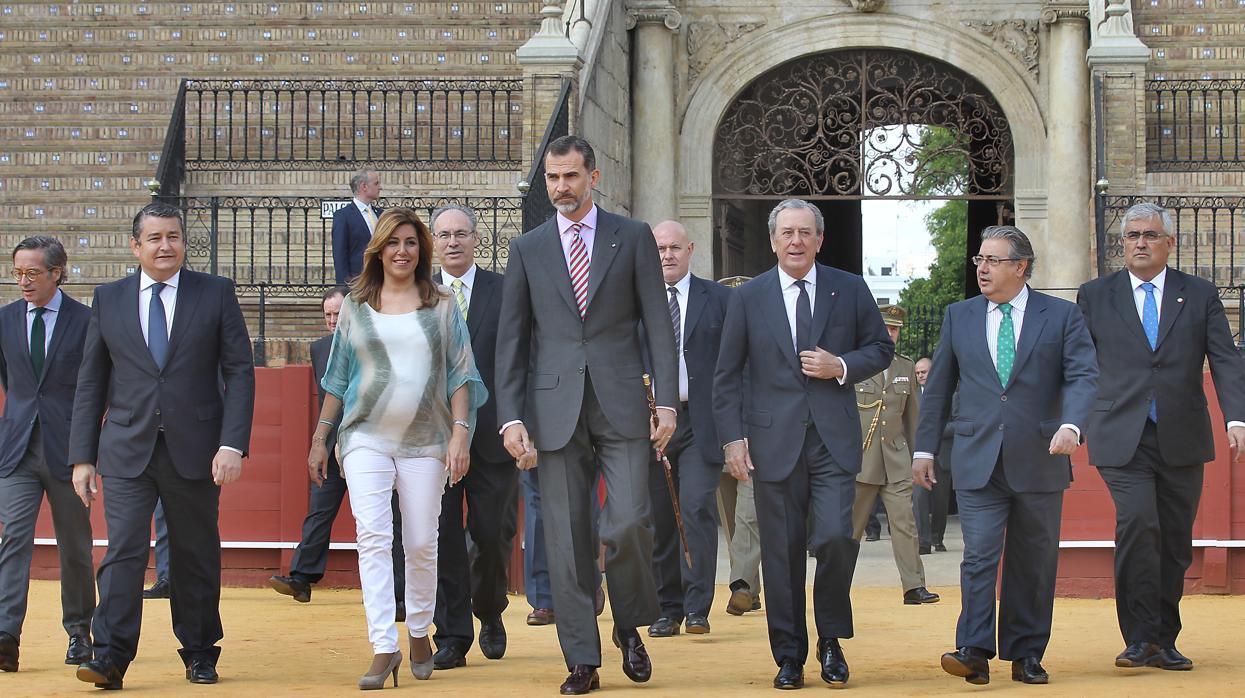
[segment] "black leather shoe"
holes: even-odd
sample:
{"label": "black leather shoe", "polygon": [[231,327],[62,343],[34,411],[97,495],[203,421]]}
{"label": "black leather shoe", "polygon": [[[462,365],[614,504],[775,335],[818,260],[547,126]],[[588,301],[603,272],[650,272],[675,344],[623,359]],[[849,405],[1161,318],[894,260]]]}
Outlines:
{"label": "black leather shoe", "polygon": [[685,621],[685,628],[687,633],[692,634],[708,634],[710,631],[710,627],[706,617],[700,614],[689,613]]}
{"label": "black leather shoe", "polygon": [[622,650],[622,668],[625,675],[634,682],[640,683],[647,682],[651,677],[652,667],[650,658],[642,642],[640,635],[634,628],[628,629],[620,629],[616,625],[613,634],[614,644]]}
{"label": "black leather shoe", "polygon": [[281,594],[293,597],[297,601],[301,603],[308,603],[311,598],[311,585],[306,581],[290,576],[285,576],[275,575],[269,578],[269,584],[276,591]]}
{"label": "black leather shoe", "polygon": [[600,688],[599,676],[596,668],[588,665],[577,665],[572,668],[571,673],[561,686],[559,692],[563,695],[583,695]]}
{"label": "black leather shoe", "polygon": [[947,549],[944,543],[935,543],[933,546],[933,550],[936,552],[947,552]]}
{"label": "black leather shoe", "polygon": [[680,623],[669,617],[661,617],[652,623],[648,629],[648,635],[655,638],[677,636],[680,632]]}
{"label": "black leather shoe", "polygon": [[76,672],[76,678],[81,681],[94,684],[96,688],[108,690],[119,690],[123,688],[123,676],[109,657],[93,659],[80,665]]}
{"label": "black leather shoe", "polygon": [[500,659],[504,656],[507,646],[507,634],[500,616],[492,619],[481,621],[478,643],[481,651],[487,659],[494,660]]}
{"label": "black leather shoe", "polygon": [[434,668],[438,670],[444,670],[466,666],[466,662],[465,653],[452,645],[447,645],[438,649],[433,656]]}
{"label": "black leather shoe", "polygon": [[1025,657],[1018,660],[1012,660],[1012,680],[1029,684],[1049,684],[1049,676],[1045,669],[1041,666],[1040,661],[1037,657]]}
{"label": "black leather shoe", "polygon": [[595,596],[594,603],[595,616],[601,616],[605,608],[606,596],[604,589],[598,586]]}
{"label": "black leather shoe", "polygon": [[16,637],[6,632],[0,632],[0,671],[9,672],[14,672],[18,671],[19,661],[19,643]]}
{"label": "black leather shoe", "polygon": [[876,534],[871,533],[865,535],[865,541],[870,542],[875,542],[880,540],[880,533]]}
{"label": "black leather shoe", "polygon": [[931,547],[923,545],[918,548],[919,555],[928,555],[932,553]]}
{"label": "black leather shoe", "polygon": [[934,603],[938,602],[941,598],[938,594],[930,592],[923,586],[911,589],[905,592],[903,596],[903,603],[906,605],[916,605]]}
{"label": "black leather shoe", "polygon": [[844,656],[838,638],[821,638],[818,643],[818,655],[821,666],[821,679],[834,688],[845,688],[849,678],[849,668]]}
{"label": "black leather shoe", "polygon": [[67,648],[65,663],[68,665],[79,665],[92,659],[93,655],[92,647],[87,638],[81,635],[75,634],[70,636]]}
{"label": "black leather shoe", "polygon": [[761,610],[761,604],[759,596],[755,596],[754,595],[750,611],[757,611]]}
{"label": "black leather shoe", "polygon": [[407,613],[406,610],[405,603],[401,601],[396,602],[395,621],[397,623],[405,622]]}
{"label": "black leather shoe", "polygon": [[1190,670],[1193,668],[1193,662],[1182,654],[1174,647],[1162,648],[1156,656],[1150,660],[1149,666],[1156,667],[1166,670],[1175,670],[1179,671]]}
{"label": "black leather shoe", "polygon": [[787,659],[782,661],[778,672],[773,680],[773,684],[774,688],[782,690],[790,690],[802,688],[804,684],[803,670],[801,665],[790,659]]}
{"label": "black leather shoe", "polygon": [[212,660],[205,658],[196,658],[191,660],[186,669],[186,678],[190,683],[199,684],[215,684],[218,680],[218,675],[214,664]]}
{"label": "black leather shoe", "polygon": [[984,685],[989,683],[989,660],[985,652],[977,648],[971,647],[962,647],[953,652],[944,653],[941,658],[941,667],[948,673],[955,676],[963,677],[968,683],[976,685]]}
{"label": "black leather shoe", "polygon": [[170,598],[170,587],[168,579],[160,578],[149,588],[143,591],[142,595],[143,599],[166,599]]}
{"label": "black leather shoe", "polygon": [[1126,648],[1115,660],[1115,666],[1122,668],[1136,668],[1149,666],[1151,662],[1160,653],[1160,648],[1153,643],[1137,642],[1129,644]]}

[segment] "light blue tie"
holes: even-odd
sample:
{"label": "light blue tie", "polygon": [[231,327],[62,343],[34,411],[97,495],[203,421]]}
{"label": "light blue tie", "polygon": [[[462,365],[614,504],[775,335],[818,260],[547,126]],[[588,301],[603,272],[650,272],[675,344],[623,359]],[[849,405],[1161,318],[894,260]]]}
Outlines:
{"label": "light blue tie", "polygon": [[[1156,299],[1154,293],[1156,286],[1149,282],[1142,282],[1141,287],[1145,294],[1142,313],[1142,325],[1148,341],[1152,350],[1157,349],[1159,319]],[[1152,397],[1149,408],[1149,419],[1157,424],[1156,400]]]}

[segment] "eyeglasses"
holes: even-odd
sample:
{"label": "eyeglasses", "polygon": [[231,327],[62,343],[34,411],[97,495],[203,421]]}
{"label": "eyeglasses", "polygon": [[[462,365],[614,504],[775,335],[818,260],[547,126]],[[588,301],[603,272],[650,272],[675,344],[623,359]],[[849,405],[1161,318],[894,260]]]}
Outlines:
{"label": "eyeglasses", "polygon": [[462,231],[456,231],[452,232],[443,232],[435,234],[434,236],[437,240],[446,241],[452,239],[458,241],[465,241],[474,235],[474,232]]}
{"label": "eyeglasses", "polygon": [[56,267],[44,270],[34,268],[22,270],[14,267],[10,274],[12,278],[19,282],[21,281],[23,277],[32,282],[36,281],[42,276]]}
{"label": "eyeglasses", "polygon": [[1129,231],[1122,233],[1121,237],[1125,240],[1135,243],[1138,239],[1143,238],[1148,242],[1157,242],[1160,238],[1168,236],[1166,234],[1150,230],[1145,231]]}
{"label": "eyeglasses", "polygon": [[1001,258],[991,255],[986,256],[976,255],[969,258],[973,265],[980,266],[983,261],[990,267],[995,267],[1004,262],[1012,262],[1021,261],[1021,258]]}

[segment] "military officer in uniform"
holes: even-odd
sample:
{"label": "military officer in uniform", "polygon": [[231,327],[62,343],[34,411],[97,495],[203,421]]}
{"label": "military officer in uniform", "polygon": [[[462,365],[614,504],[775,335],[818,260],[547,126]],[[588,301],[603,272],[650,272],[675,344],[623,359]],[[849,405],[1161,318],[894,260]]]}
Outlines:
{"label": "military officer in uniform", "polygon": [[[857,405],[861,424],[863,445],[862,468],[857,478],[853,515],[854,535],[859,541],[876,499],[880,495],[888,517],[893,552],[904,590],[903,603],[910,605],[937,602],[940,597],[925,588],[924,569],[918,553],[918,541],[912,498],[911,445],[914,441],[918,422],[920,388],[916,379],[914,362],[910,358],[896,353],[890,365],[884,372],[856,384]],[[906,313],[900,306],[888,304],[879,308],[892,341],[897,343]]]}

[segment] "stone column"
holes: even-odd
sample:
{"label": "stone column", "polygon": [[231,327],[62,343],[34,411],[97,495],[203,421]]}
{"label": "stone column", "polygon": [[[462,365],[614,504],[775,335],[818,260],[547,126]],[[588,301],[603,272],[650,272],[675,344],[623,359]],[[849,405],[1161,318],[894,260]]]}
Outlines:
{"label": "stone column", "polygon": [[[565,35],[562,22],[563,8],[548,1],[541,11],[543,18],[539,31],[527,42],[516,50],[517,59],[523,70],[523,129],[522,152],[524,177],[530,169],[535,151],[539,147],[548,123],[555,110],[564,79],[572,80],[570,116],[570,133],[577,133],[577,90],[578,74],[583,62],[578,49]],[[544,183],[530,183],[542,192]]]}
{"label": "stone column", "polygon": [[633,217],[655,224],[676,215],[676,158],[677,142],[675,120],[674,33],[681,25],[681,16],[668,0],[629,0],[627,4],[628,29],[634,29],[632,89],[632,199],[631,212]]}
{"label": "stone column", "polygon": [[1038,257],[1035,285],[1048,288],[1074,289],[1090,278],[1093,226],[1090,171],[1092,153],[1090,137],[1090,91],[1086,55],[1088,47],[1087,2],[1048,1],[1042,11],[1042,22],[1050,26],[1049,43],[1050,47],[1048,73],[1047,194],[1049,203],[1045,239],[1033,240]]}

